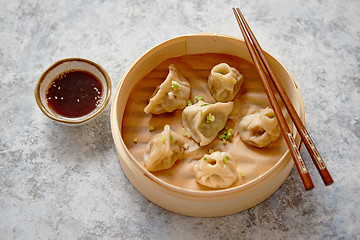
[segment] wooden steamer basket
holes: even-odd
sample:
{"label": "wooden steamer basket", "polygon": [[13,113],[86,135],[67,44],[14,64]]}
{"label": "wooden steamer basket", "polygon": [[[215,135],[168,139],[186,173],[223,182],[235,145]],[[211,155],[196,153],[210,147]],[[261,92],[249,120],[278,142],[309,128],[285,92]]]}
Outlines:
{"label": "wooden steamer basket", "polygon": [[[167,41],[153,48],[137,60],[123,77],[117,88],[111,108],[111,125],[114,142],[121,165],[126,175],[135,188],[148,199],[159,206],[170,211],[187,216],[206,217],[224,216],[245,210],[261,202],[267,198],[279,188],[291,171],[293,164],[289,150],[284,154],[271,169],[254,180],[242,185],[223,190],[205,191],[197,191],[180,188],[165,182],[146,170],[130,153],[125,144],[121,135],[123,118],[126,104],[131,91],[135,85],[148,73],[159,64],[169,58],[190,54],[209,53],[222,53],[240,57],[248,61],[252,62],[244,41],[241,39],[230,36],[215,34],[195,34],[178,37]],[[299,114],[300,118],[304,121],[304,105],[300,92],[294,80],[284,67],[274,58],[268,54],[266,54],[270,63],[274,69]],[[299,145],[301,138],[294,127],[295,142]]]}

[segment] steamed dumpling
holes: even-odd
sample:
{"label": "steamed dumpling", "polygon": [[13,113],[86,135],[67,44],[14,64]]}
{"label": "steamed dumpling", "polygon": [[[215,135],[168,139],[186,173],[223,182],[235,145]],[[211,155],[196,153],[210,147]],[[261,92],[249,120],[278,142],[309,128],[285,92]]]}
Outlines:
{"label": "steamed dumpling", "polygon": [[235,97],[239,91],[242,84],[244,80],[243,76],[234,68],[225,63],[220,63],[212,68],[211,72],[208,78],[208,86],[211,94],[217,101],[224,102],[232,101]]}
{"label": "steamed dumpling", "polygon": [[273,109],[269,108],[265,108],[256,113],[243,117],[239,124],[239,129],[240,137],[242,141],[257,147],[265,147],[269,145],[273,142],[279,137],[280,133],[280,129],[276,118]]}
{"label": "steamed dumpling", "polygon": [[144,156],[145,162],[144,160],[145,168],[149,171],[154,172],[171,168],[178,159],[182,157],[184,150],[183,146],[184,144],[184,138],[180,135],[170,129],[169,125],[165,125],[163,132],[152,137],[149,142]]}
{"label": "steamed dumpling", "polygon": [[190,85],[188,81],[180,74],[172,63],[169,67],[169,72],[164,82],[159,86],[157,86],[154,92],[150,98],[148,105],[144,109],[145,113],[161,114],[167,112],[171,112],[177,109],[182,109],[186,106],[189,99],[190,93]]}
{"label": "steamed dumpling", "polygon": [[200,100],[195,104],[187,107],[183,110],[182,117],[182,123],[185,128],[190,134],[193,139],[202,146],[204,146],[212,142],[217,135],[224,127],[227,121],[228,117],[231,112],[233,108],[233,102],[223,103],[218,102],[214,104],[210,104]]}
{"label": "steamed dumpling", "polygon": [[237,180],[238,176],[236,169],[236,164],[230,154],[226,152],[221,152],[217,151],[210,154],[205,154],[203,158],[201,159],[194,165],[193,170],[195,174],[195,180],[200,184],[212,188],[226,188],[230,186]]}

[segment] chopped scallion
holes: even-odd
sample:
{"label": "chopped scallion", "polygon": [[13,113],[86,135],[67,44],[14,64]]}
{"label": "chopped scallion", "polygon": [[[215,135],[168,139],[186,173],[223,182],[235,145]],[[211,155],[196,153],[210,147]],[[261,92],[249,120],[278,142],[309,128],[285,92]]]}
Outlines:
{"label": "chopped scallion", "polygon": [[223,140],[224,144],[225,143],[228,141],[232,141],[233,131],[232,129],[226,126],[224,131],[218,136],[219,140]]}
{"label": "chopped scallion", "polygon": [[203,97],[201,96],[197,96],[194,98],[198,101],[203,100]]}
{"label": "chopped scallion", "polygon": [[223,160],[224,164],[227,164],[229,160],[229,159],[226,155]]}
{"label": "chopped scallion", "polygon": [[223,133],[219,135],[219,139],[221,140],[226,138],[226,135]]}
{"label": "chopped scallion", "polygon": [[190,132],[188,132],[184,127],[182,130],[182,133],[185,137],[190,138],[191,135]]}
{"label": "chopped scallion", "polygon": [[173,80],[172,80],[171,84],[171,88],[176,92],[178,89],[179,91],[180,85],[177,81]]}
{"label": "chopped scallion", "polygon": [[233,131],[230,127],[230,129],[228,129],[227,134],[227,139],[225,139],[231,141],[232,139]]}
{"label": "chopped scallion", "polygon": [[154,131],[155,129],[155,127],[154,126],[150,126],[149,129],[149,131]]}
{"label": "chopped scallion", "polygon": [[213,114],[209,113],[206,120],[206,123],[213,123],[215,120],[215,116]]}
{"label": "chopped scallion", "polygon": [[168,98],[170,99],[174,99],[174,93],[172,92],[168,92],[170,93],[167,93]]}

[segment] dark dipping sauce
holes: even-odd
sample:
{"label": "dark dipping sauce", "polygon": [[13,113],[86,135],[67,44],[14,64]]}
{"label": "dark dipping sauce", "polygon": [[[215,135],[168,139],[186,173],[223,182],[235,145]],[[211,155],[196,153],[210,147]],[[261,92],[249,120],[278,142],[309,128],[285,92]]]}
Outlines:
{"label": "dark dipping sauce", "polygon": [[99,79],[92,74],[86,71],[79,70],[75,70],[70,72],[67,72],[56,77],[51,84],[46,94],[48,105],[53,111],[62,116],[71,118],[80,117],[88,114],[94,110],[100,102],[102,94],[102,85]]}

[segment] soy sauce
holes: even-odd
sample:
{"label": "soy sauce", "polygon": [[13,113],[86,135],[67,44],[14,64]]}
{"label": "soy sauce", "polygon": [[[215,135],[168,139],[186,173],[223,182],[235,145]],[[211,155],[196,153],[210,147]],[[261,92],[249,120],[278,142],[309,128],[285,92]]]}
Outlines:
{"label": "soy sauce", "polygon": [[75,70],[58,76],[51,83],[46,95],[48,105],[53,111],[62,116],[71,118],[80,117],[88,114],[94,110],[100,102],[102,95],[102,84],[94,75],[86,71],[79,70]]}

